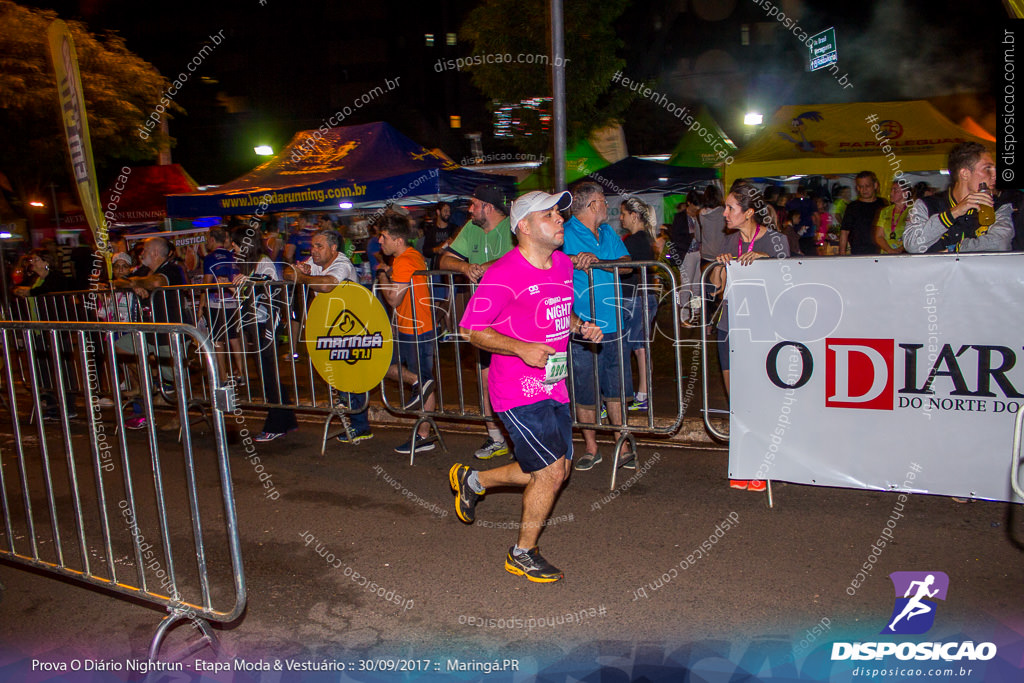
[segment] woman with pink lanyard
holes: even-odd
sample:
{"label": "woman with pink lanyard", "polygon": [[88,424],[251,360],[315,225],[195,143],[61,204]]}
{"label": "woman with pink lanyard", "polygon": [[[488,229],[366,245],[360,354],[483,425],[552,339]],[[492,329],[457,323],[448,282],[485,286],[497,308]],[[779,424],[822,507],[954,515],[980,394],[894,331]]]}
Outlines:
{"label": "woman with pink lanyard", "polygon": [[879,246],[881,254],[898,254],[905,253],[903,242],[903,235],[909,213],[908,208],[909,189],[893,180],[890,190],[890,204],[879,211],[874,228],[874,241]]}
{"label": "woman with pink lanyard", "polygon": [[[724,252],[717,257],[709,280],[716,288],[716,293],[724,291],[726,284],[726,265],[734,261],[743,267],[763,258],[789,258],[790,252],[788,240],[777,228],[775,213],[765,200],[761,192],[744,180],[738,180],[732,187],[726,199],[724,214],[726,230],[730,232],[726,240]],[[717,322],[718,338],[718,350],[727,397],[730,388],[728,333],[728,311],[724,303]],[[739,489],[762,491],[767,487],[763,480],[730,480],[730,487]]]}

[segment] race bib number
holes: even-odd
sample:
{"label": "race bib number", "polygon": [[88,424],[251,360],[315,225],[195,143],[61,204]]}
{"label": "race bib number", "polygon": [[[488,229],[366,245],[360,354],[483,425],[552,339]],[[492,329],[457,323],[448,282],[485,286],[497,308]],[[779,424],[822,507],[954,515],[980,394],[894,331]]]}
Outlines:
{"label": "race bib number", "polygon": [[545,368],[544,384],[554,384],[567,378],[568,374],[568,367],[567,352],[554,353],[548,356]]}

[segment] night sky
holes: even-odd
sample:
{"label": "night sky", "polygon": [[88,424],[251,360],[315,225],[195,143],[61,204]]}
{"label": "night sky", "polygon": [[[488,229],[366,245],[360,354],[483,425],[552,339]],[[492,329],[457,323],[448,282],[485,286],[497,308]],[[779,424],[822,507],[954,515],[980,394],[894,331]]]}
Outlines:
{"label": "night sky", "polygon": [[[391,74],[401,74],[410,85],[356,113],[346,124],[385,120],[427,147],[438,146],[457,160],[469,153],[466,131],[484,132],[484,153],[509,151],[509,143],[491,138],[491,118],[485,99],[464,74],[437,74],[429,67],[438,57],[468,55],[469,43],[444,47],[444,34],[456,31],[474,2],[454,0],[424,3],[386,0],[370,3],[258,0],[219,2],[184,0],[161,6],[124,0],[21,3],[56,10],[62,18],[83,20],[93,32],[116,31],[126,39],[128,47],[172,79],[213,35],[222,30],[225,38],[176,98],[188,113],[171,121],[171,134],[178,141],[171,155],[202,184],[222,184],[258,164],[252,147],[263,142],[279,150],[296,131],[314,128],[355,93]],[[784,10],[803,5],[798,22],[811,33],[836,26],[840,65],[857,87],[844,91],[824,72],[805,72],[805,49],[753,0],[640,0],[631,5],[617,23],[627,75],[654,81],[680,104],[707,104],[722,126],[740,143],[743,138],[742,113],[755,108],[767,115],[783,104],[930,98],[954,121],[970,114],[992,130],[995,106],[990,90],[1001,59],[995,23],[1006,16],[1001,3],[990,0],[972,3],[907,0],[900,2],[780,2]],[[678,121],[640,100],[627,113],[625,124],[630,153],[667,153],[682,133]],[[463,130],[452,131],[447,124],[451,112],[463,116]],[[439,36],[435,48],[424,47],[423,33]],[[741,46],[741,27],[750,30],[751,45]],[[760,41],[768,30],[772,40]]]}

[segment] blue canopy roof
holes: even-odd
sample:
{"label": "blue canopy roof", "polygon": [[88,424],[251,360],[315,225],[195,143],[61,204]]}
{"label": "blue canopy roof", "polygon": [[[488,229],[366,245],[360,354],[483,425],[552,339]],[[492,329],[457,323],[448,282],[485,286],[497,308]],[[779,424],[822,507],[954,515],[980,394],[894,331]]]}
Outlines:
{"label": "blue canopy roof", "polygon": [[399,203],[415,203],[468,194],[479,184],[496,184],[504,188],[509,196],[514,196],[514,177],[484,174],[464,169],[443,155],[424,148],[386,123],[374,123],[334,128],[326,131],[312,130],[297,133],[282,152],[245,175],[209,191],[167,196],[168,217],[185,217],[244,214],[288,211],[338,209],[340,202],[350,202],[357,207]]}

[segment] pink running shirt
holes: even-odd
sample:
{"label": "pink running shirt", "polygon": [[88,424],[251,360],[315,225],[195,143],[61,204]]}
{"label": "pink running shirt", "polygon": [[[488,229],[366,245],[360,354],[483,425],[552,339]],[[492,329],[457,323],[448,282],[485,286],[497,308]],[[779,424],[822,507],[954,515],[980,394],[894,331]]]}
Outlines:
{"label": "pink running shirt", "polygon": [[[527,261],[518,248],[513,248],[489,268],[468,304],[459,326],[471,330],[491,329],[518,340],[548,344],[558,352],[566,352],[570,333],[570,317],[573,298],[571,259],[558,250],[552,253],[552,267],[544,271],[535,267]],[[544,384],[545,369],[528,366],[519,357],[494,353],[489,372],[489,394],[494,410],[499,412],[549,399],[564,403],[569,401],[565,380],[552,384]]]}

